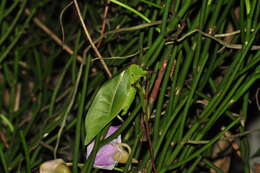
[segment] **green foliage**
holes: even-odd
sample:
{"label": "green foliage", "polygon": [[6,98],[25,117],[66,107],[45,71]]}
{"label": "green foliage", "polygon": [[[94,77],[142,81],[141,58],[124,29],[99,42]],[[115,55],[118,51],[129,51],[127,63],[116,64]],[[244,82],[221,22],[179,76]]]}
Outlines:
{"label": "green foliage", "polygon": [[[109,5],[104,1],[78,1],[83,18],[89,33],[104,61],[100,63],[100,57],[92,48],[86,38],[73,3],[65,12],[62,20],[64,32],[64,44],[61,46],[62,35],[59,19],[61,13],[69,1],[56,1],[0,0],[0,173],[19,172],[37,172],[42,162],[54,159],[54,149],[58,140],[57,157],[72,163],[73,173],[86,172],[107,172],[93,167],[95,155],[99,148],[112,140],[119,135],[132,149],[127,163],[117,165],[117,170],[124,172],[140,172],[140,171],[165,173],[172,172],[200,172],[211,169],[222,171],[214,165],[212,152],[215,143],[227,133],[243,135],[246,130],[244,124],[255,118],[257,111],[257,91],[259,87],[260,67],[259,31],[260,1],[254,0],[210,0],[206,1],[190,0],[167,0],[163,1],[149,0],[111,0]],[[240,145],[241,158],[245,164],[242,172],[249,172],[250,153],[247,137],[236,138]],[[107,139],[102,138],[110,124],[120,124],[119,130]],[[94,139],[96,141],[92,156],[86,159],[86,145]],[[110,78],[104,68],[104,63],[113,76]],[[114,117],[126,114],[130,115],[121,117],[123,121],[119,121]],[[84,163],[84,168],[78,167],[78,163]],[[138,164],[134,164],[131,159],[139,160]],[[60,131],[62,122],[65,128]],[[107,6],[107,15],[103,15]],[[141,94],[136,94],[137,87]]]}
{"label": "green foliage", "polygon": [[86,116],[85,123],[86,132],[85,145],[89,144],[97,134],[121,112],[122,110],[124,115],[128,110],[136,94],[136,90],[131,86],[135,83],[142,77],[145,75],[145,71],[136,65],[131,65],[128,69],[122,72],[118,75],[114,77],[103,85],[101,87],[97,93],[90,107]]}

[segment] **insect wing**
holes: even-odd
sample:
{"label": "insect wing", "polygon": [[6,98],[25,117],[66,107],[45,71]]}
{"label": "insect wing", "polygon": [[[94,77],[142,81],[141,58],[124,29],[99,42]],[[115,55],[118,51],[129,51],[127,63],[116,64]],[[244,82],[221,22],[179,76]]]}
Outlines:
{"label": "insect wing", "polygon": [[129,75],[124,71],[118,75],[107,82],[101,87],[94,99],[92,103],[86,116],[85,123],[86,132],[85,145],[89,144],[98,133],[110,122],[115,118],[122,109],[123,108],[123,104],[121,103],[125,103],[127,98],[126,96],[130,89],[131,85],[130,86]]}

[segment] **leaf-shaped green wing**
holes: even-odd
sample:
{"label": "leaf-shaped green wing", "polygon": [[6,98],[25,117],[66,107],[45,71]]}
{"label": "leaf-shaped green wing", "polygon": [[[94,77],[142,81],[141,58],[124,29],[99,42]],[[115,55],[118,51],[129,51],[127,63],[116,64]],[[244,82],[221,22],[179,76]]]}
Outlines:
{"label": "leaf-shaped green wing", "polygon": [[130,83],[129,74],[125,71],[124,71],[118,75],[107,82],[101,87],[94,99],[92,103],[86,116],[85,123],[86,132],[85,145],[89,144],[98,133],[110,122],[115,118],[122,109],[123,106],[127,99],[127,93],[130,89],[131,85]]}

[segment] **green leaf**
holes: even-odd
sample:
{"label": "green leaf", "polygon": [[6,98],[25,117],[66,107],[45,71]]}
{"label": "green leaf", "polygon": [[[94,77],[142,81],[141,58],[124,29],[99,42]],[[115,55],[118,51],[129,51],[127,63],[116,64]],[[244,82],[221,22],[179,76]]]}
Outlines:
{"label": "green leaf", "polygon": [[247,15],[249,15],[251,8],[250,0],[245,0],[246,8]]}
{"label": "green leaf", "polygon": [[2,119],[3,123],[6,124],[9,128],[11,132],[14,132],[14,127],[12,123],[11,123],[7,117],[2,114],[0,114],[0,119]]}
{"label": "green leaf", "polygon": [[134,88],[130,85],[137,81],[147,73],[138,66],[134,64],[129,67],[129,68],[113,78],[104,84],[100,89],[94,99],[90,107],[85,120],[86,136],[84,144],[86,145],[90,143],[97,134],[110,122],[122,111],[126,113],[132,102],[135,95]]}
{"label": "green leaf", "polygon": [[129,78],[128,74],[124,71],[117,76],[113,78],[103,85],[98,92],[94,99],[86,116],[85,123],[86,132],[85,145],[92,141],[95,136],[110,122],[115,118],[122,109],[122,105],[126,100],[126,96],[127,92],[130,88],[130,84],[128,84]]}
{"label": "green leaf", "polygon": [[105,126],[116,117],[121,110],[121,106],[124,101],[125,103],[127,91],[129,90],[130,85],[128,84],[129,78],[128,74],[124,71],[119,75],[115,77],[103,85],[98,92],[94,99],[86,116],[85,122],[86,132],[85,145],[87,145]]}

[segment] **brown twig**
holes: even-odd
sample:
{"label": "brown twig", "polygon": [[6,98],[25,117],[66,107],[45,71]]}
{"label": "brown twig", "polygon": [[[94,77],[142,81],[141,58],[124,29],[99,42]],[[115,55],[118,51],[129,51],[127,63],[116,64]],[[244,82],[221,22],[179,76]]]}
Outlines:
{"label": "brown twig", "polygon": [[152,144],[150,136],[149,124],[148,121],[145,120],[144,116],[141,116],[141,125],[143,130],[145,134],[145,137],[148,142],[149,148],[148,148],[150,153],[152,165],[153,172],[156,173],[157,173],[157,171],[155,163],[153,151]]}
{"label": "brown twig", "polygon": [[60,14],[59,20],[61,28],[62,36],[62,41],[64,45],[65,35],[63,24],[63,19],[62,21],[63,15],[68,8],[73,4],[72,0],[70,3],[65,6],[62,10]]}
{"label": "brown twig", "polygon": [[259,99],[258,95],[259,95],[260,88],[258,88],[255,96],[256,98],[256,102],[258,110],[260,111],[260,106]]}
{"label": "brown twig", "polygon": [[[63,130],[66,124],[66,121],[70,111],[71,111],[73,105],[77,94],[79,84],[82,76],[83,70],[83,68],[84,64],[82,64],[84,63],[80,64],[79,70],[77,76],[76,82],[74,87],[73,90],[72,96],[70,101],[66,110],[62,121],[61,126],[58,132],[57,139],[54,150],[54,158],[56,158],[59,145]],[[83,62],[85,62],[85,55],[84,58]]]}
{"label": "brown twig", "polygon": [[165,59],[163,62],[162,66],[158,74],[158,76],[155,82],[154,87],[151,94],[149,101],[149,105],[153,105],[158,95],[160,87],[160,85],[164,75],[168,62],[169,61]]}
{"label": "brown twig", "polygon": [[112,74],[106,64],[104,60],[103,60],[101,55],[99,51],[93,42],[91,37],[85,24],[81,14],[79,6],[77,2],[77,0],[73,0],[76,10],[80,20],[82,26],[84,30],[84,34],[85,33],[87,38],[89,41],[94,51],[98,58],[100,58],[101,63],[103,66],[105,70],[109,77],[112,77]]}
{"label": "brown twig", "polygon": [[161,21],[153,21],[155,22],[147,23],[146,23],[130,27],[121,28],[110,31],[105,33],[105,36],[111,34],[119,33],[124,32],[136,31],[137,30],[145,29],[145,28],[154,26],[159,25],[163,22]]}
{"label": "brown twig", "polygon": [[[229,33],[217,34],[213,34],[215,35],[213,36],[217,38],[218,37],[228,37],[241,33],[241,31],[239,30],[235,30],[237,31],[227,32]],[[254,29],[251,29],[251,32],[254,32]]]}
{"label": "brown twig", "polygon": [[[33,21],[34,23],[47,34],[59,45],[68,53],[71,55],[75,53],[74,52],[67,44],[63,43],[62,39],[61,39],[51,30],[44,24],[43,23],[39,18],[35,17],[34,16]],[[101,36],[92,43],[96,44],[99,43],[105,37],[108,35],[117,33],[128,32],[142,29],[158,25],[162,23],[161,21],[156,21],[154,22],[142,24],[136,26],[124,28],[116,29],[112,31],[101,34]],[[83,57],[79,55],[76,56],[76,57],[79,62],[82,63],[83,63]],[[25,12],[27,15],[31,14],[30,10],[26,8]],[[101,61],[102,57],[98,57],[93,60],[99,59]],[[89,49],[93,45],[89,45],[91,46],[87,48]],[[67,5],[70,6],[70,4]],[[62,37],[64,37],[63,35]]]}
{"label": "brown twig", "polygon": [[18,111],[20,106],[21,94],[21,84],[19,83],[17,84],[16,93],[15,102],[14,107],[14,111]]}
{"label": "brown twig", "polygon": [[220,37],[229,37],[240,33],[240,30],[238,30],[236,31],[231,32],[220,34],[214,34],[214,37],[217,37],[215,38]]}
{"label": "brown twig", "polygon": [[170,79],[173,80],[173,73],[174,73],[177,61],[178,60],[174,60],[173,65],[170,72]]}
{"label": "brown twig", "polygon": [[1,139],[3,143],[6,148],[9,148],[9,144],[5,134],[4,133],[0,131],[0,139]]}
{"label": "brown twig", "polygon": [[[102,36],[104,35],[106,27],[106,20],[108,13],[109,8],[110,0],[107,0],[107,3],[104,10],[103,19],[101,33],[101,38],[104,38]],[[103,39],[100,39],[98,43],[97,44],[98,49],[99,48],[101,44]]]}
{"label": "brown twig", "polygon": [[[121,28],[110,31],[105,33],[98,38],[94,41],[94,44],[96,44],[101,40],[108,35],[121,33],[125,32],[129,32],[138,30],[145,29],[145,28],[154,26],[159,25],[163,22],[160,21],[154,21],[154,22],[142,24],[130,27]],[[87,48],[87,52],[91,47],[91,46],[90,44]],[[100,58],[96,58],[94,59],[98,59]],[[145,48],[148,49],[148,47]]]}
{"label": "brown twig", "polygon": [[[183,41],[183,40],[197,32],[198,32],[204,36],[205,37],[206,37],[210,38],[214,40],[220,44],[227,48],[234,49],[242,49],[243,45],[241,44],[234,44],[228,43],[217,38],[216,37],[204,32],[199,29],[195,29],[185,34],[184,36],[177,40],[177,42],[179,42]],[[252,45],[250,50],[260,50],[260,45]],[[175,42],[173,42],[168,42],[165,44],[171,44]]]}
{"label": "brown twig", "polygon": [[[33,20],[34,23],[47,34],[59,45],[68,53],[71,55],[75,54],[74,53],[74,52],[68,45],[64,44],[60,38],[52,31],[45,25],[36,17],[34,17]],[[83,58],[79,55],[76,56],[76,57],[79,62],[82,63],[83,63]],[[31,14],[31,13],[29,9],[26,9],[25,12],[27,15]]]}
{"label": "brown twig", "polygon": [[[136,26],[124,28],[116,29],[105,33],[98,38],[94,41],[95,44],[99,42],[101,40],[108,35],[113,34],[133,31],[141,29],[148,27],[155,26],[161,24],[161,21],[156,21],[151,23],[141,24]],[[230,33],[216,34],[213,36],[210,37],[215,37],[214,40],[218,40],[225,44],[230,44],[221,40],[217,39],[219,37],[227,37],[235,34],[240,33],[240,30]],[[138,51],[130,55],[117,57],[118,56],[113,57],[103,58],[104,59],[125,59],[133,57],[140,53],[140,51]],[[184,36],[177,40],[177,42],[181,42],[182,41],[189,36],[198,31],[193,31],[184,35]],[[175,42],[169,41],[164,44],[166,45],[172,44]],[[101,59],[99,58],[95,58],[91,60],[94,61]],[[148,50],[149,48],[150,47],[146,47],[142,49],[144,50]],[[210,34],[205,33],[204,37],[205,36],[207,36]],[[242,46],[243,45],[235,44],[236,45]],[[228,46],[223,45],[226,47]],[[90,49],[90,47],[87,48]],[[230,47],[228,47],[228,48],[232,48]],[[175,63],[176,65],[176,62]],[[174,70],[174,67],[173,68]],[[171,73],[172,75],[172,72]]]}
{"label": "brown twig", "polygon": [[141,117],[141,126],[143,130],[145,137],[146,140],[144,141],[148,141],[148,148],[150,155],[152,165],[152,169],[154,173],[157,173],[157,171],[154,156],[153,148],[151,139],[150,134],[151,136],[151,132],[149,124],[150,111],[147,102],[148,104],[149,94],[149,82],[146,81],[146,91],[144,97],[145,101],[143,109],[143,113]]}
{"label": "brown twig", "polygon": [[[140,54],[141,51],[145,51],[149,49],[149,47],[146,47],[141,50],[139,50],[134,53],[130,55],[122,56],[118,56],[108,57],[102,58],[104,59],[111,60],[116,59],[120,60],[118,59],[125,59],[132,58],[137,55]],[[93,58],[92,61],[100,60],[99,59],[99,58]]]}

